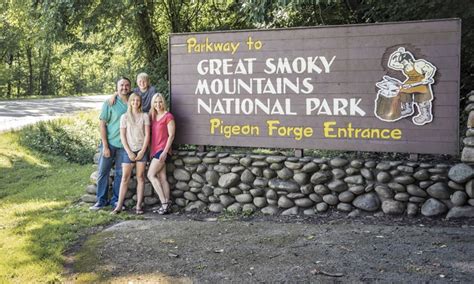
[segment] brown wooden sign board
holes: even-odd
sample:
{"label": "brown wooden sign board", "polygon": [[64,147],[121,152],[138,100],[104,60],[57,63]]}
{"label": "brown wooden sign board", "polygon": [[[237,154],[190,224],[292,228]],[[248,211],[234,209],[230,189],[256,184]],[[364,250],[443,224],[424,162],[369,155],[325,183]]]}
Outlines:
{"label": "brown wooden sign board", "polygon": [[288,29],[175,34],[169,36],[171,110],[177,120],[176,143],[183,144],[318,149],[423,153],[458,154],[459,98],[461,21],[457,19]]}

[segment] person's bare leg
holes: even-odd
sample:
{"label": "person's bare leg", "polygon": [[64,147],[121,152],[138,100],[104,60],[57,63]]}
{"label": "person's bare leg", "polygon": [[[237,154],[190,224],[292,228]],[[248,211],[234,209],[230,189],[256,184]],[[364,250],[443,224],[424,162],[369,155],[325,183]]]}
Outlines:
{"label": "person's bare leg", "polygon": [[122,170],[123,172],[120,186],[119,197],[117,204],[114,210],[119,212],[122,211],[122,207],[124,202],[125,196],[128,190],[128,186],[133,168],[133,164],[126,163],[122,163]]}
{"label": "person's bare leg", "polygon": [[145,176],[145,172],[146,162],[137,162],[136,172],[137,186],[137,203],[136,207],[137,211],[141,211],[144,197],[144,192]]}
{"label": "person's bare leg", "polygon": [[157,176],[158,172],[160,171],[163,166],[163,164],[158,162],[158,160],[159,159],[153,158],[150,164],[147,176],[151,183],[161,202],[161,203],[165,202],[165,195],[164,197],[162,186]]}
{"label": "person's bare leg", "polygon": [[160,181],[160,185],[161,184],[164,196],[164,203],[169,203],[170,199],[170,188],[169,184],[167,180],[166,171],[166,165],[164,162],[162,167],[158,174],[158,177]]}

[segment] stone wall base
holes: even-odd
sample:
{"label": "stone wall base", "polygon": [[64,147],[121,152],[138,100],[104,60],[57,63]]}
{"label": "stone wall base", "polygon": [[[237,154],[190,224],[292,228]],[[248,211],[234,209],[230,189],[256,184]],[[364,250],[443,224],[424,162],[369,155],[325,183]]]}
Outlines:
{"label": "stone wall base", "polygon": [[[265,214],[295,215],[300,214],[311,215],[333,209],[354,215],[361,211],[386,214],[415,216],[419,214],[426,216],[444,216],[448,218],[474,217],[474,189],[473,185],[474,171],[471,166],[463,163],[454,165],[395,161],[349,160],[341,158],[326,159],[321,158],[254,155],[208,152],[181,151],[174,154],[171,162],[167,164],[168,180],[172,189],[172,196],[175,208],[187,211],[219,212],[228,211],[251,213],[258,212]],[[148,181],[145,186],[145,205],[150,206],[158,205],[159,200]],[[95,191],[96,171],[91,176],[92,184],[88,186],[82,200],[91,203],[95,202]],[[130,184],[125,205],[130,208],[136,204],[136,182],[133,178]]]}

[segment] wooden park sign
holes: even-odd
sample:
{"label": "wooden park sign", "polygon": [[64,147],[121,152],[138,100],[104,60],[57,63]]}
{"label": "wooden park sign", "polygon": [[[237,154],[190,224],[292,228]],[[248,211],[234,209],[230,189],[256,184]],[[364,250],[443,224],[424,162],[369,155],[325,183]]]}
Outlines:
{"label": "wooden park sign", "polygon": [[369,151],[458,154],[460,52],[461,28],[460,19],[443,20],[286,29],[176,34],[170,35],[170,89],[172,110],[177,123],[176,142],[185,144]]}

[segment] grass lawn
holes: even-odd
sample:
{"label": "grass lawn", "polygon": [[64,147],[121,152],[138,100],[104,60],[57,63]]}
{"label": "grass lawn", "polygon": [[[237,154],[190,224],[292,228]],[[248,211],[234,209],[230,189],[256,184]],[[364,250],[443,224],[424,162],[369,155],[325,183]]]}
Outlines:
{"label": "grass lawn", "polygon": [[64,262],[64,253],[80,236],[85,234],[88,228],[109,223],[118,218],[128,218],[111,216],[108,211],[100,212],[90,212],[87,207],[78,205],[79,198],[84,192],[90,176],[95,167],[91,164],[81,165],[67,162],[61,157],[45,154],[20,146],[19,140],[20,132],[0,133],[0,283],[61,282]]}

